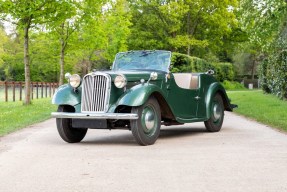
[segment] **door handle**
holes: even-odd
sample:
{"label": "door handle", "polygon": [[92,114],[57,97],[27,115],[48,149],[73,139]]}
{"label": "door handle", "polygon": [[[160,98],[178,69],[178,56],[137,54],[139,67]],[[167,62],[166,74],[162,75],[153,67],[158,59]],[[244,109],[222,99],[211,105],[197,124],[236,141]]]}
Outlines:
{"label": "door handle", "polygon": [[201,98],[198,96],[196,96],[195,99],[198,100]]}

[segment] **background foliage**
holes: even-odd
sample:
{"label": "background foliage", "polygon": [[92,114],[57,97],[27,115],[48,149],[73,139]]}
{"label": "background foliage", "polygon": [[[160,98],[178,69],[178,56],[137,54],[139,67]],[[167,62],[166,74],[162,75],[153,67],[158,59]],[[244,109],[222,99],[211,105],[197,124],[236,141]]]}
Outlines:
{"label": "background foliage", "polygon": [[18,1],[8,0],[0,0],[0,80],[15,81],[24,81],[25,77],[24,64],[24,44],[26,36],[23,29],[29,26],[29,49],[30,75],[32,81],[62,81],[64,72],[72,72],[84,74],[95,68],[100,69],[107,69],[111,64],[116,53],[120,51],[144,49],[163,49],[175,52],[173,60],[173,71],[191,71],[195,72],[215,69],[217,79],[221,81],[232,81],[238,75],[247,75],[253,78],[260,76],[261,84],[265,92],[274,94],[282,98],[286,98],[287,79],[286,68],[287,13],[286,1],[282,0],[182,0],[92,0],[32,1],[28,4],[23,0]]}
{"label": "background foliage", "polygon": [[286,1],[280,0],[242,0],[238,14],[242,28],[249,36],[247,41],[238,45],[239,48],[236,54],[243,56],[237,58],[235,62],[240,62],[247,65],[241,65],[241,68],[246,67],[246,70],[251,70],[253,77],[257,70],[260,77],[262,87],[265,93],[271,93],[276,95],[282,99],[287,99],[287,76],[286,45],[287,35],[286,37],[287,30],[286,26],[287,18],[287,12]]}
{"label": "background foliage", "polygon": [[203,59],[186,55],[184,54],[177,53],[173,53],[172,60],[172,64],[171,71],[174,72],[206,72],[211,69],[212,70],[214,70],[217,80],[222,82],[225,80],[232,81],[234,80],[234,76],[235,74],[233,65],[230,63],[224,62],[226,63],[220,62],[209,62]]}

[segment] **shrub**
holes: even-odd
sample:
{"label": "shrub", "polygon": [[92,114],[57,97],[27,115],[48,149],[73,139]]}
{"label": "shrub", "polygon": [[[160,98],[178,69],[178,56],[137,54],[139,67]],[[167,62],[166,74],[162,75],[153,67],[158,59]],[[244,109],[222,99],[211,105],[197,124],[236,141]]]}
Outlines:
{"label": "shrub", "polygon": [[264,59],[259,68],[260,74],[260,83],[264,92],[267,93],[271,93],[271,91],[268,86],[268,79],[267,81],[268,77],[268,59]]}
{"label": "shrub", "polygon": [[237,82],[230,81],[224,80],[222,84],[226,90],[245,90],[246,88],[241,83]]}
{"label": "shrub", "polygon": [[172,60],[171,72],[177,73],[178,72],[203,72],[207,71],[211,69],[215,71],[215,79],[216,77],[218,81],[224,82],[222,81],[227,80],[232,81],[234,78],[234,68],[232,64],[230,63],[210,63],[203,59],[198,58],[196,57],[192,57],[184,54],[178,53],[173,53]]}
{"label": "shrub", "polygon": [[234,66],[230,63],[217,63],[217,66],[218,64],[221,71],[223,79],[221,80],[227,80],[231,81],[234,80],[235,73],[234,70]]}
{"label": "shrub", "polygon": [[271,93],[277,96],[282,99],[287,99],[287,44],[285,40],[281,38],[279,38],[276,43],[275,43],[271,53],[261,64],[260,72],[261,82],[263,90],[267,93]]}

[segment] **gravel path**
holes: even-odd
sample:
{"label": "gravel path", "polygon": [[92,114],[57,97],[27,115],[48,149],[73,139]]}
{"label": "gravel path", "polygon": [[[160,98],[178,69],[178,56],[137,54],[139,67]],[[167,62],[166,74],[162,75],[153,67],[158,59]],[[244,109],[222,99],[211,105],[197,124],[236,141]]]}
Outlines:
{"label": "gravel path", "polygon": [[0,192],[86,192],[93,191],[118,192],[122,191],[141,192],[161,191],[166,192],[226,192],[276,192],[287,191],[287,135],[257,123],[231,113],[226,113],[225,120],[222,130],[218,133],[206,133],[203,123],[188,124],[177,127],[168,127],[162,128],[161,135],[155,145],[146,147],[138,146],[132,136],[131,132],[123,130],[89,130],[87,135],[83,142],[76,144],[67,144],[60,139],[55,127],[55,119],[51,119],[42,123],[37,124],[7,136],[0,138]]}

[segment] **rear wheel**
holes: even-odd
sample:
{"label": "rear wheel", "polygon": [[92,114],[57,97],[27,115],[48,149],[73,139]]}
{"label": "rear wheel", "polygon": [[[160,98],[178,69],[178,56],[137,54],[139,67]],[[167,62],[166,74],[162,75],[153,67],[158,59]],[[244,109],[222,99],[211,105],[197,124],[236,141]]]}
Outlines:
{"label": "rear wheel", "polygon": [[221,95],[217,93],[213,98],[212,100],[211,107],[211,115],[210,119],[204,122],[205,124],[206,129],[210,132],[216,132],[220,131],[221,128],[223,123],[224,117],[224,108],[223,101]]}
{"label": "rear wheel", "polygon": [[161,122],[161,118],[160,107],[157,101],[154,97],[150,97],[144,105],[137,107],[133,107],[131,111],[133,113],[139,114],[138,115],[139,119],[135,120],[131,120],[131,127],[132,133],[134,137],[139,145],[151,145],[155,143],[160,133]]}
{"label": "rear wheel", "polygon": [[[76,143],[81,141],[85,136],[87,132],[87,128],[73,128],[72,125],[72,120],[70,119],[62,118],[58,118],[56,119],[57,129],[59,133],[59,134],[63,140],[69,143]],[[58,112],[73,112],[70,106],[61,106],[61,104],[58,108]]]}

